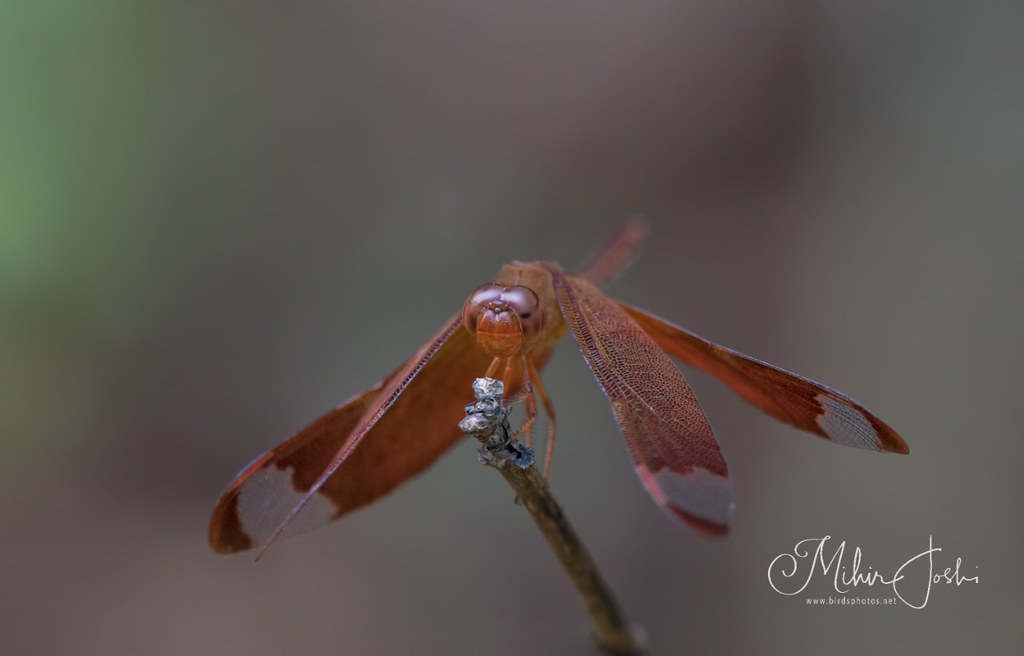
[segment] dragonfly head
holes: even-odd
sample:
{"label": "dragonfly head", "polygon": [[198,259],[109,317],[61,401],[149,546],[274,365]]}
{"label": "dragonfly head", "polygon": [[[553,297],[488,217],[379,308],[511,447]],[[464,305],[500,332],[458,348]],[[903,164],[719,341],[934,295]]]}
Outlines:
{"label": "dragonfly head", "polygon": [[544,321],[538,296],[532,289],[521,285],[505,286],[494,283],[488,283],[477,288],[470,296],[464,305],[463,320],[467,329],[476,336],[482,347],[493,357],[510,357],[517,354],[542,331]]}

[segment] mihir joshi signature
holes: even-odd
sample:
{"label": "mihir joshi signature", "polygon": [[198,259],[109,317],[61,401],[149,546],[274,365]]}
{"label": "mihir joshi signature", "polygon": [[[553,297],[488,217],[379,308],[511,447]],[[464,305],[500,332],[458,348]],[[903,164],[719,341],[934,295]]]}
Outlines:
{"label": "mihir joshi signature", "polygon": [[[890,577],[867,565],[862,572],[862,553],[860,547],[854,548],[852,562],[845,561],[846,541],[842,541],[826,562],[826,544],[832,537],[827,535],[822,538],[810,538],[797,542],[791,553],[783,553],[773,559],[768,568],[768,580],[772,588],[780,594],[790,596],[799,594],[805,590],[817,571],[825,577],[831,572],[833,587],[838,594],[845,594],[859,586],[889,585],[901,602],[914,609],[922,609],[927,605],[933,585],[954,585],[958,587],[967,583],[979,584],[979,575],[966,576],[960,572],[963,566],[962,557],[956,557],[955,564],[936,572],[935,555],[943,549],[933,546],[933,536],[929,536],[929,548],[907,560]],[[800,587],[791,589],[798,582]]]}

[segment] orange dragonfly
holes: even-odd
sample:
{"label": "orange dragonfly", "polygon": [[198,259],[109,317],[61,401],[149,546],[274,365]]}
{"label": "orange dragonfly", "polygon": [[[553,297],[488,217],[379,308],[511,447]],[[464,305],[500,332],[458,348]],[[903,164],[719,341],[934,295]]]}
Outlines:
{"label": "orange dragonfly", "polygon": [[496,377],[505,384],[505,404],[522,401],[527,409],[523,429],[531,438],[539,401],[549,419],[544,470],[550,466],[556,427],[554,409],[538,374],[558,340],[569,332],[608,398],[642,484],[656,503],[674,517],[708,536],[727,534],[735,503],[726,463],[700,404],[670,356],[718,378],[751,404],[779,420],[845,446],[905,454],[910,451],[899,435],[860,404],[835,390],[711,342],[640,309],[606,297],[599,289],[630,262],[647,234],[647,223],[638,219],[628,222],[578,274],[569,274],[552,261],[509,262],[493,281],[474,290],[461,310],[413,356],[380,383],[339,406],[251,463],[229,485],[212,514],[208,537],[215,552],[234,553],[262,545],[263,551],[282,535],[315,528],[374,501],[424,470],[464,435],[458,428],[475,378]]}

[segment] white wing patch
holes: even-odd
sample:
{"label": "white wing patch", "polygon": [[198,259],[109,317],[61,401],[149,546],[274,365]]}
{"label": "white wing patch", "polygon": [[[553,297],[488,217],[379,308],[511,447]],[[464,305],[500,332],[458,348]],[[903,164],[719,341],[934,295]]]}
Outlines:
{"label": "white wing patch", "polygon": [[817,424],[828,436],[832,441],[845,446],[880,451],[882,447],[879,436],[875,428],[864,414],[855,408],[832,396],[820,393],[815,397],[824,412],[816,418]]}
{"label": "white wing patch", "polygon": [[[240,489],[237,508],[239,520],[243,530],[256,545],[263,545],[270,539],[282,520],[293,507],[301,501],[304,495],[293,486],[294,467],[282,469],[272,465],[254,472]],[[332,519],[338,508],[324,495],[315,494],[301,511],[288,525],[284,532],[285,536],[301,533],[323,525]]]}
{"label": "white wing patch", "polygon": [[659,505],[669,510],[673,505],[693,516],[718,525],[725,526],[731,523],[734,511],[734,494],[731,480],[694,465],[690,473],[682,475],[665,468],[652,475],[646,467],[637,464],[636,471],[650,494]]}

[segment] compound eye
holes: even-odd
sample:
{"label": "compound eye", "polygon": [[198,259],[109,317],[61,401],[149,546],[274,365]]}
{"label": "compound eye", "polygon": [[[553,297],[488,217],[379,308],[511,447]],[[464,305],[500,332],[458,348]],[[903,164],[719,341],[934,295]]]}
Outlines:
{"label": "compound eye", "polygon": [[469,297],[464,305],[463,312],[463,320],[466,327],[470,332],[475,334],[477,329],[477,324],[480,314],[490,305],[500,301],[503,290],[502,286],[492,283],[487,283],[477,288]]}
{"label": "compound eye", "polygon": [[535,336],[543,327],[543,318],[540,307],[540,302],[536,293],[528,287],[518,285],[507,288],[502,292],[501,299],[517,314],[525,336],[530,337]]}

